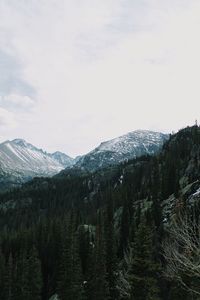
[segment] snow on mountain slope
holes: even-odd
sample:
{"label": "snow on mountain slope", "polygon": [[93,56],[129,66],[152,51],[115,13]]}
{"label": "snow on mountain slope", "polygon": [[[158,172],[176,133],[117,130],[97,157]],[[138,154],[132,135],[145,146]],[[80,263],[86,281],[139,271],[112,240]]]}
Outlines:
{"label": "snow on mountain slope", "polygon": [[168,139],[168,135],[163,133],[144,130],[138,130],[129,133],[125,135],[119,137],[102,143],[95,149],[84,156],[80,157],[75,166],[84,168],[88,170],[93,170],[110,165],[119,163],[125,160],[131,159],[147,154],[151,155],[155,153],[160,149],[164,142],[164,141]]}
{"label": "snow on mountain slope", "polygon": [[94,171],[100,168],[119,163],[126,160],[131,159],[147,154],[154,154],[160,149],[166,139],[168,139],[168,135],[157,132],[138,130],[103,143],[92,151],[85,155],[74,159],[71,158],[65,154],[58,152],[51,154],[41,150],[21,139],[17,139],[0,144],[0,189],[5,186],[15,186],[32,178],[38,176],[52,176],[60,172],[61,170],[75,167],[90,171]]}
{"label": "snow on mountain slope", "polygon": [[[1,169],[4,173],[14,175],[20,174],[22,176],[32,177],[37,176],[51,176],[59,172],[67,166],[72,165],[70,164],[67,165],[66,160],[64,161],[65,154],[62,154],[62,160],[56,158],[56,155],[47,153],[40,149],[39,149],[23,140],[19,139],[16,139],[12,141],[7,141],[1,144],[0,145],[0,163]],[[71,159],[67,156],[66,154],[66,159]],[[61,158],[61,152],[59,156]]]}
{"label": "snow on mountain slope", "polygon": [[139,146],[139,148],[143,147],[147,152],[151,153],[151,146],[157,146],[163,139],[166,135],[165,135],[161,133],[142,130],[138,130],[129,133],[125,135],[119,137],[106,142],[101,143],[101,145],[96,149],[99,151],[111,151],[120,153],[125,154],[136,151]]}
{"label": "snow on mountain slope", "polygon": [[51,157],[57,161],[63,166],[65,167],[65,168],[73,165],[74,163],[74,159],[63,153],[59,151],[56,152],[52,154],[51,153]]}

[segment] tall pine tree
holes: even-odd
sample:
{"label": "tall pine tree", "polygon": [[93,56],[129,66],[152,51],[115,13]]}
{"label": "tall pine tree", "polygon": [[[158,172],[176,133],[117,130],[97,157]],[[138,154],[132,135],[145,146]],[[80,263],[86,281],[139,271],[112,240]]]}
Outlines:
{"label": "tall pine tree", "polygon": [[158,264],[154,261],[153,248],[152,237],[152,233],[149,227],[143,222],[139,226],[137,231],[135,235],[135,239],[133,243],[133,251],[132,266],[132,270],[130,275],[131,289],[131,300],[156,300],[160,299],[159,295],[159,291],[157,279],[157,273],[159,269]]}

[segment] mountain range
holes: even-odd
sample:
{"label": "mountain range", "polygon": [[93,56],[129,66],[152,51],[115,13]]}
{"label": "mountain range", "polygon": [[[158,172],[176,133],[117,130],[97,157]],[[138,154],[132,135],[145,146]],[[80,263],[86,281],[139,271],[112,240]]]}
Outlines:
{"label": "mountain range", "polygon": [[51,154],[37,148],[24,140],[20,139],[15,139],[11,141],[6,141],[0,144],[0,187],[7,186],[12,187],[29,180],[37,176],[52,176],[58,173],[63,169],[72,165],[73,159],[65,154],[60,152],[56,152]]}
{"label": "mountain range", "polygon": [[157,153],[163,144],[168,139],[168,135],[166,134],[144,130],[138,130],[126,134],[117,138],[104,142],[87,154],[74,159],[63,153],[58,151],[54,153],[49,153],[36,147],[22,139],[15,139],[11,141],[6,141],[0,144],[0,188],[10,187],[14,187],[35,177],[46,177],[55,175],[64,169],[69,170],[73,168],[84,170],[92,172],[110,165],[115,165],[128,160],[144,155],[151,155]]}
{"label": "mountain range", "polygon": [[132,159],[139,157],[143,155],[152,155],[158,152],[165,141],[168,139],[169,135],[158,132],[156,132],[145,130],[137,130],[126,134],[116,138],[102,143],[96,148],[87,154],[79,158],[74,166],[84,168],[89,171],[96,171],[97,169],[104,168],[110,165],[115,165],[127,160]]}
{"label": "mountain range", "polygon": [[[200,128],[196,125],[181,130],[176,134],[171,135],[156,155],[144,155],[91,172],[82,167],[70,167],[56,176],[35,178],[18,188],[0,194],[0,276],[1,280],[0,299],[9,300],[8,291],[12,291],[13,299],[27,299],[27,293],[35,295],[35,289],[42,300],[64,299],[109,300],[151,299],[168,300],[190,299],[199,300],[200,288],[199,258],[200,182]],[[107,146],[111,149],[110,143],[106,141]],[[111,141],[112,148],[116,144]],[[115,147],[119,152],[119,144]],[[112,298],[113,290],[116,294]]]}

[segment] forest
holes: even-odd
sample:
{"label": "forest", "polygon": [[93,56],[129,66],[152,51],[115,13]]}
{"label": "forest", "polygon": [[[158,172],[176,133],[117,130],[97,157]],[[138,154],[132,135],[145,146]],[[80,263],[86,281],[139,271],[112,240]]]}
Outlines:
{"label": "forest", "polygon": [[183,296],[185,300],[200,300],[200,233],[199,229],[200,199],[200,127],[196,126],[187,127],[170,136],[159,153],[153,156],[145,156],[90,173],[77,169],[64,171],[51,178],[36,178],[20,187],[0,194],[0,300],[47,300],[51,299],[72,300],[180,300]]}

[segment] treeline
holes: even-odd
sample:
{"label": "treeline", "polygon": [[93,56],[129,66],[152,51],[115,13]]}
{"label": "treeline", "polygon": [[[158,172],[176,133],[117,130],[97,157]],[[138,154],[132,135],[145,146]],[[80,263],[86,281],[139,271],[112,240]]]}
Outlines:
{"label": "treeline", "polygon": [[[0,299],[4,300],[17,299],[36,299],[46,300],[56,293],[61,300],[79,299],[90,300],[141,300],[172,299],[177,300],[183,297],[187,299],[198,299],[198,295],[180,285],[176,280],[165,276],[168,264],[163,254],[163,241],[167,239],[166,223],[168,227],[173,213],[173,219],[184,211],[188,210],[186,200],[180,192],[191,183],[199,180],[200,172],[200,129],[197,125],[183,130],[172,136],[165,144],[161,153],[153,157],[142,157],[116,167],[102,170],[94,174],[64,174],[51,179],[36,179],[20,188],[0,196]],[[163,216],[163,202],[172,194],[174,194],[173,210],[169,216]],[[190,277],[187,281],[187,286],[191,287],[195,279]],[[199,203],[195,207],[196,220],[199,215]],[[181,275],[187,277],[187,273]]]}
{"label": "treeline", "polygon": [[[0,299],[4,300],[17,299],[47,299],[54,294],[58,294],[60,299],[126,299],[132,295],[141,294],[141,290],[145,285],[145,294],[154,297],[160,295],[160,290],[158,282],[160,270],[160,259],[156,257],[157,237],[158,239],[156,228],[152,226],[151,221],[144,218],[141,222],[135,219],[134,223],[130,225],[131,241],[129,239],[129,233],[124,234],[126,225],[124,221],[118,236],[115,231],[114,208],[110,201],[105,207],[97,212],[95,225],[81,224],[77,211],[71,211],[62,219],[56,218],[48,220],[44,218],[35,226],[28,229],[22,227],[21,230],[3,231],[1,235],[0,278]],[[132,248],[130,260],[131,266],[123,266],[123,255],[128,249],[129,242]],[[124,218],[128,207],[123,207]]]}

